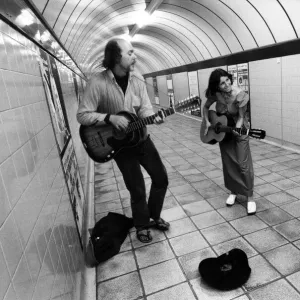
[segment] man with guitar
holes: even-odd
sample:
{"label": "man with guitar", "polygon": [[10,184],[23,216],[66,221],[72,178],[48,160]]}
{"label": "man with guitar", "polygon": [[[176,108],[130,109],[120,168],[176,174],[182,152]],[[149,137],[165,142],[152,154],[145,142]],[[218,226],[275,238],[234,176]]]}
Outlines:
{"label": "man with guitar", "polygon": [[[112,125],[113,129],[121,135],[125,133],[131,121],[124,115],[117,114],[121,111],[126,111],[140,118],[145,118],[154,115],[154,111],[147,93],[145,83],[143,77],[134,69],[136,61],[136,56],[133,48],[131,44],[125,40],[117,38],[108,42],[105,48],[104,57],[102,64],[105,70],[92,76],[88,83],[82,100],[79,106],[77,114],[77,119],[79,123],[85,126],[107,124]],[[117,153],[114,158],[122,174],[126,186],[130,193],[132,214],[133,219],[139,241],[146,243],[153,241],[149,228],[150,224],[161,230],[168,230],[171,225],[160,217],[168,184],[168,176],[159,154],[155,146],[146,131],[146,126],[142,131],[141,139],[135,147],[125,148]],[[152,182],[148,203],[146,199],[146,191],[144,179],[141,168],[141,166],[147,171],[151,178]],[[165,117],[162,110],[161,113],[155,115],[154,120],[154,124],[161,124]],[[154,220],[151,223],[150,218]]]}
{"label": "man with guitar", "polygon": [[[225,137],[219,144],[222,159],[224,180],[226,188],[231,192],[225,203],[229,206],[233,205],[238,194],[245,196],[248,200],[247,207],[248,214],[255,214],[256,210],[256,204],[253,200],[254,174],[249,142],[249,136],[246,134],[240,134],[238,130],[232,130],[232,133],[227,133]],[[226,116],[228,122],[228,126],[239,129],[244,127],[249,128],[249,123],[246,115],[247,105],[249,98],[248,94],[237,87],[233,86],[232,75],[222,69],[217,69],[212,72],[210,76],[206,93],[207,100],[203,109],[204,135],[206,135],[212,126],[209,116],[209,109],[212,104],[216,102],[216,112],[218,116]]]}

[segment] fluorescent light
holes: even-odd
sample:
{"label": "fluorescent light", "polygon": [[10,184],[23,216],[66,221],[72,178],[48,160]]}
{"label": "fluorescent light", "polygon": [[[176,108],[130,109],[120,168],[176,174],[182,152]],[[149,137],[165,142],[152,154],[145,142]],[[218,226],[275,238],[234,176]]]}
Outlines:
{"label": "fluorescent light", "polygon": [[18,26],[23,27],[28,26],[34,23],[35,21],[34,17],[31,13],[29,9],[22,9],[20,15],[17,16],[15,21]]}
{"label": "fluorescent light", "polygon": [[151,16],[148,12],[144,11],[137,13],[136,16],[136,25],[140,28],[144,27],[144,26],[149,24],[151,20]]}

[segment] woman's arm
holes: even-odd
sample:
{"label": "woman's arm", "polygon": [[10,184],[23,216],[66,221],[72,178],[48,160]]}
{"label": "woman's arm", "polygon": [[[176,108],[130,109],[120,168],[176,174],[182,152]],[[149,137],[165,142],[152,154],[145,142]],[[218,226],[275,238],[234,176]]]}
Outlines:
{"label": "woman's arm", "polygon": [[247,108],[247,104],[249,100],[249,96],[246,92],[242,91],[237,95],[238,117],[236,124],[236,128],[240,128],[242,127],[244,123],[244,119]]}
{"label": "woman's arm", "polygon": [[243,126],[244,120],[244,110],[243,108],[239,108],[239,113],[238,118],[236,124],[236,128],[241,128]]}
{"label": "woman's arm", "polygon": [[211,105],[215,102],[216,102],[216,101],[215,97],[208,97],[203,107],[203,117],[205,122],[208,123],[206,122],[210,123],[208,117],[208,112]]}
{"label": "woman's arm", "polygon": [[214,97],[208,97],[206,102],[205,103],[203,107],[203,122],[205,122],[205,128],[204,135],[206,135],[211,124],[209,120],[208,112],[211,105],[215,102],[216,102],[216,98]]}

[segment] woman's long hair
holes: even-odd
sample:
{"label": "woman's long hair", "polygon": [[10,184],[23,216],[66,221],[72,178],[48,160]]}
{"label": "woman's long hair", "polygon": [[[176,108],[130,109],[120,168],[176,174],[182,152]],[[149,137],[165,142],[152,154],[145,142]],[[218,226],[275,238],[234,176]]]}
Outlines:
{"label": "woman's long hair", "polygon": [[104,68],[112,70],[114,67],[120,60],[122,56],[121,53],[121,49],[118,43],[118,40],[120,39],[111,39],[106,45],[104,52],[104,58],[102,62],[102,65]]}
{"label": "woman's long hair", "polygon": [[207,97],[215,95],[219,90],[220,78],[223,77],[228,77],[230,80],[232,85],[233,83],[233,76],[226,71],[220,68],[213,70],[212,73],[210,75],[208,83],[208,86],[206,90],[205,95]]}

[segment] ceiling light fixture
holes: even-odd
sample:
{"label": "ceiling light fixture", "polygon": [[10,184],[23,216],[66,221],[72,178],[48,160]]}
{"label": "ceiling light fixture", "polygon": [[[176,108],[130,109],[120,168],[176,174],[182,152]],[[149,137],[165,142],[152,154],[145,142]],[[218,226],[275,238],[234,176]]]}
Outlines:
{"label": "ceiling light fixture", "polygon": [[136,25],[140,28],[141,28],[147,25],[151,22],[151,16],[148,12],[144,11],[140,12],[139,12],[136,17]]}

